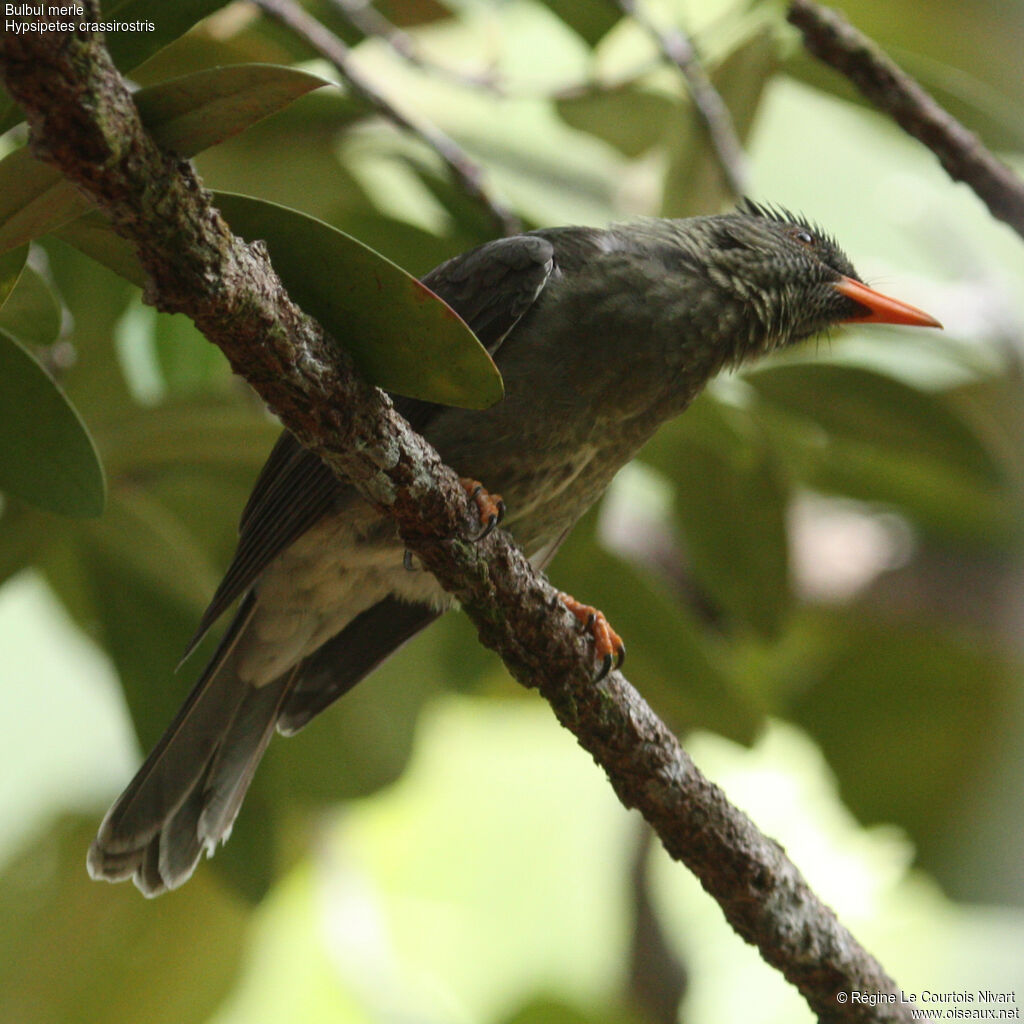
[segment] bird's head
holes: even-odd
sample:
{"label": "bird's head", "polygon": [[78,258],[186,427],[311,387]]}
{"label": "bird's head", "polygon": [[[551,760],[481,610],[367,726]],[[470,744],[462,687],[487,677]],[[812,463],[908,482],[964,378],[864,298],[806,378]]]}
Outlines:
{"label": "bird's head", "polygon": [[872,289],[859,278],[851,262],[833,238],[813,224],[780,208],[744,200],[735,213],[705,219],[706,272],[717,287],[740,299],[756,325],[762,352],[775,349],[845,322],[869,322],[941,327],[939,322],[923,311]]}

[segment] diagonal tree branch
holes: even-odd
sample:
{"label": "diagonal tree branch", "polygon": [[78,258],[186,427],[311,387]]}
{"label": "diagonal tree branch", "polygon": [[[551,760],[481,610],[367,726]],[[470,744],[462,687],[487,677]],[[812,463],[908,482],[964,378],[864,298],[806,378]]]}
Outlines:
{"label": "diagonal tree branch", "polygon": [[[131,242],[151,279],[145,299],[161,310],[187,313],[296,436],[355,485],[366,499],[396,520],[406,544],[464,606],[485,644],[499,652],[515,678],[545,695],[559,719],[603,768],[622,802],[643,812],[672,856],[689,866],[719,903],[734,929],[797,986],[823,1022],[906,1021],[906,1009],[894,1000],[875,1007],[849,998],[849,992],[897,993],[895,984],[817,897],[778,845],[762,835],[697,769],[668,730],[620,672],[595,685],[592,649],[551,587],[500,530],[478,544],[466,539],[475,527],[456,476],[394,411],[388,397],[357,377],[347,356],[286,295],[259,243],[248,245],[232,236],[190,165],[158,149],[143,129],[130,96],[98,36],[83,32],[67,35],[30,31],[0,36],[0,72],[7,87],[28,113],[35,152],[59,168],[111,219],[119,233]],[[89,17],[95,17],[95,0],[86,0]]]}
{"label": "diagonal tree branch", "polygon": [[986,204],[992,215],[1008,224],[1024,238],[1024,181],[1009,167],[992,154],[977,137],[944,109],[914,80],[885,55],[874,42],[855,28],[838,12],[807,0],[792,0],[787,19],[802,32],[807,50],[849,78],[862,94],[934,153],[952,179],[967,183]]}
{"label": "diagonal tree branch", "polygon": [[347,22],[365,37],[379,39],[403,60],[420,70],[463,87],[486,90],[498,95],[505,95],[495,72],[467,73],[435,62],[427,58],[420,50],[412,36],[382,14],[367,0],[331,0],[332,5]]}
{"label": "diagonal tree branch", "polygon": [[289,29],[334,66],[355,95],[388,121],[419,139],[438,155],[463,191],[482,207],[499,233],[505,235],[513,234],[521,229],[515,214],[486,189],[481,170],[454,140],[434,125],[413,119],[396,108],[355,65],[351,58],[351,52],[345,43],[303,8],[290,0],[254,0],[257,7]]}
{"label": "diagonal tree branch", "polygon": [[748,191],[750,178],[747,158],[733,123],[731,113],[699,60],[692,41],[682,30],[675,28],[669,31],[662,30],[642,13],[635,0],[612,0],[622,13],[642,28],[656,43],[664,59],[676,65],[682,74],[699,117],[706,129],[710,143],[728,187],[735,196],[742,196]]}

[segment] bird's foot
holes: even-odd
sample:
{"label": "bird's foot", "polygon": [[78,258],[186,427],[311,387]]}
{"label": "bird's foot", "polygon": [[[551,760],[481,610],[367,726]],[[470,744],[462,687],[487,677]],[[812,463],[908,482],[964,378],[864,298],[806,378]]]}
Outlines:
{"label": "bird's foot", "polygon": [[603,613],[593,607],[581,603],[567,593],[560,593],[559,598],[581,625],[593,638],[597,657],[601,660],[601,667],[594,681],[599,681],[605,678],[614,666],[617,671],[625,661],[626,649],[623,641],[611,627]]}
{"label": "bird's foot", "polygon": [[[470,478],[460,478],[460,483],[470,500],[474,502],[481,528],[478,534],[470,538],[474,543],[484,539],[500,524],[505,514],[505,505],[500,495],[488,493],[480,482]],[[418,561],[410,550],[405,550],[403,554],[403,567],[410,572],[419,570]]]}
{"label": "bird's foot", "polygon": [[460,478],[460,483],[465,490],[468,496],[475,504],[481,526],[481,530],[475,537],[471,538],[474,542],[482,540],[486,537],[500,524],[505,514],[505,505],[500,495],[488,493],[480,482],[469,478]]}

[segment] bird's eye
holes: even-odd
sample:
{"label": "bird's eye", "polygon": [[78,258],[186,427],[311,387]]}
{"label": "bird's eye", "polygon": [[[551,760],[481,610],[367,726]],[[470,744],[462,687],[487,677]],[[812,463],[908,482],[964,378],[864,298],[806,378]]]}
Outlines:
{"label": "bird's eye", "polygon": [[815,243],[815,237],[808,231],[799,227],[799,229],[794,229],[791,233],[791,237],[795,240],[807,246],[813,246]]}

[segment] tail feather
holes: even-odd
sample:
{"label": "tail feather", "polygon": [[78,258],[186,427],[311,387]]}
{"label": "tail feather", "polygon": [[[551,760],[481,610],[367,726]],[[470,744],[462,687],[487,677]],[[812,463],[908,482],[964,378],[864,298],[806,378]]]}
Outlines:
{"label": "tail feather", "polygon": [[114,882],[131,878],[145,896],[154,896],[183,884],[192,874],[204,852],[208,854],[228,838],[242,802],[275,728],[288,735],[303,725],[349,689],[399,646],[435,619],[441,612],[426,605],[411,605],[388,597],[357,617],[315,653],[274,680],[256,688],[238,677],[236,647],[256,608],[252,592],[244,601],[214,656],[170,726],[103,821],[88,854],[87,865],[91,877]]}
{"label": "tail feather", "polygon": [[172,889],[181,884],[191,876],[206,846],[198,832],[198,824],[204,803],[205,791],[205,781],[200,781],[193,788],[176,812],[166,819],[160,831],[149,843],[146,851],[155,863],[151,869],[142,873],[147,888],[142,890],[148,895],[154,895],[166,888]]}
{"label": "tail feather", "polygon": [[141,783],[130,788],[130,815],[123,815],[124,797],[114,805],[88,852],[88,869],[92,878],[119,881],[130,877],[145,895],[154,896],[183,884],[193,873],[204,851],[210,854],[218,843],[227,839],[240,806],[276,724],[279,708],[291,682],[291,673],[262,688],[252,688],[228,673],[230,685],[241,692],[241,698],[225,719],[221,702],[199,704],[197,714],[211,713],[213,717],[205,722],[204,738],[218,733],[209,751],[198,751],[191,741],[194,734],[179,731],[162,749],[156,763],[144,765],[145,778]]}
{"label": "tail feather", "polygon": [[237,677],[232,651],[252,612],[252,601],[244,603],[223,642],[178,715],[117,802],[107,814],[89,851],[87,866],[92,878],[119,881],[131,877],[144,895],[153,896],[182,884],[191,876],[204,850],[210,853],[219,841],[225,840],[276,723],[280,707],[291,686],[293,671],[262,687],[253,687]]}
{"label": "tail feather", "polygon": [[[249,688],[241,684],[226,665],[256,606],[251,595],[241,606],[210,662],[170,725],[101,824],[96,842],[111,854],[123,854],[139,850],[160,831],[164,820],[179,808],[201,776],[218,745],[225,727],[234,717]],[[93,859],[90,851],[90,872]]]}
{"label": "tail feather", "polygon": [[207,794],[198,821],[198,834],[209,846],[226,841],[257,767],[274,733],[281,707],[293,684],[297,667],[277,681],[256,691],[239,710],[229,728],[211,764],[205,788]]}

